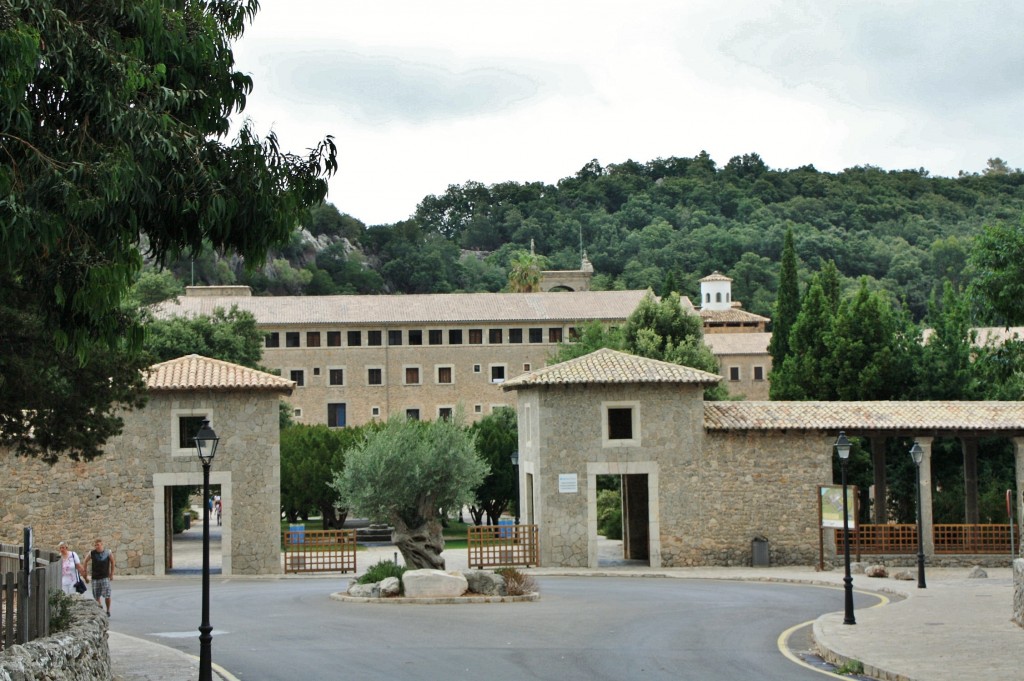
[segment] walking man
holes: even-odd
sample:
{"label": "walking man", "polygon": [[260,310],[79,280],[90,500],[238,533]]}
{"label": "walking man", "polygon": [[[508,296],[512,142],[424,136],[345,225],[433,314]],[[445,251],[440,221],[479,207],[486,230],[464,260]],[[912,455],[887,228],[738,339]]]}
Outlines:
{"label": "walking man", "polygon": [[106,615],[110,617],[111,603],[111,582],[114,576],[115,562],[112,553],[104,548],[102,539],[95,539],[94,548],[87,557],[85,563],[88,570],[91,561],[92,587],[93,595],[99,605],[104,606],[100,599],[105,599]]}

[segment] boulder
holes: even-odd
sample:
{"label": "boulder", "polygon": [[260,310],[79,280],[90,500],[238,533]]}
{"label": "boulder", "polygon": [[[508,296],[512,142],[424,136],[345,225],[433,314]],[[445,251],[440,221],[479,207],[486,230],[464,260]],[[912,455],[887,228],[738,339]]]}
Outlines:
{"label": "boulder", "polygon": [[912,581],[917,578],[911,571],[907,570],[904,570],[897,572],[893,575],[893,579],[905,581]]}
{"label": "boulder", "polygon": [[504,579],[499,575],[490,571],[477,570],[479,571],[466,571],[462,573],[467,580],[469,591],[478,594],[492,596],[503,596],[507,595]]}
{"label": "boulder", "polygon": [[853,561],[850,566],[851,574],[864,574],[866,565],[862,562]]}
{"label": "boulder", "polygon": [[986,571],[979,565],[975,565],[968,574],[966,578],[974,579],[987,578],[988,576]]}
{"label": "boulder", "polygon": [[431,597],[436,598],[457,597],[462,595],[468,590],[468,583],[465,577],[459,572],[447,572],[439,570],[424,569],[408,570],[403,574],[402,580],[406,597],[417,598]]}
{"label": "boulder", "polygon": [[354,583],[349,586],[348,593],[352,597],[375,598],[380,598],[380,590],[379,583],[365,584]]}
{"label": "boulder", "polygon": [[888,577],[888,570],[884,565],[878,564],[872,565],[865,568],[865,575],[869,577],[878,578],[884,578]]}
{"label": "boulder", "polygon": [[401,592],[401,581],[396,577],[387,577],[379,583],[379,589],[381,598],[395,597],[399,596]]}

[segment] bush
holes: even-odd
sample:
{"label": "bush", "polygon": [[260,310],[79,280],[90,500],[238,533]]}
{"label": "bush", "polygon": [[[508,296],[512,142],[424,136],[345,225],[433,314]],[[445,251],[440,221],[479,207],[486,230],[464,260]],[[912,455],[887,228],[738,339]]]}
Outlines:
{"label": "bush", "polygon": [[50,593],[48,601],[50,610],[50,635],[59,633],[68,629],[70,625],[72,616],[71,608],[76,599],[72,595],[66,594],[61,590],[55,590]]}
{"label": "bush", "polygon": [[531,575],[524,573],[513,567],[503,567],[495,570],[496,574],[501,575],[504,581],[507,594],[511,596],[525,595],[537,592],[539,589],[535,581]]}
{"label": "bush", "polygon": [[[371,584],[379,582],[389,577],[394,577],[398,578],[401,584],[403,573],[408,569],[404,566],[397,565],[394,561],[388,560],[382,560],[369,568],[362,576],[357,579],[357,583],[362,584]],[[404,583],[401,590],[404,594]]]}
{"label": "bush", "polygon": [[599,490],[597,497],[597,510],[598,534],[602,535],[609,539],[622,539],[622,520],[621,497],[619,491],[607,490]]}

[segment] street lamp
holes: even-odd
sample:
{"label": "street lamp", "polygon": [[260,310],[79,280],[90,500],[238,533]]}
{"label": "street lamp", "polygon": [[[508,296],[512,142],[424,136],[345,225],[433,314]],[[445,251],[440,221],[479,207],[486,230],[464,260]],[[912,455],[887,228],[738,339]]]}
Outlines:
{"label": "street lamp", "polygon": [[203,559],[202,582],[202,620],[199,627],[200,635],[200,660],[199,681],[212,681],[212,655],[211,651],[212,629],[209,619],[209,577],[210,573],[209,554],[210,535],[209,530],[210,513],[209,496],[209,470],[220,439],[210,426],[209,419],[204,419],[200,428],[194,438],[197,453],[202,464],[204,477],[203,488]]}
{"label": "street lamp", "polygon": [[852,581],[850,561],[850,545],[849,520],[847,496],[847,462],[849,458],[851,449],[851,443],[847,438],[844,431],[840,431],[839,435],[834,445],[841,462],[842,499],[845,574],[844,578],[845,608],[844,624],[851,625],[857,624],[854,615]]}
{"label": "street lamp", "polygon": [[511,453],[510,457],[513,468],[514,474],[516,495],[515,500],[515,525],[520,525],[520,492],[518,468],[519,454],[517,450]]}
{"label": "street lamp", "polygon": [[917,537],[918,551],[917,555],[918,575],[918,588],[926,588],[925,575],[925,561],[923,549],[922,501],[921,496],[921,464],[923,460],[924,451],[920,444],[915,440],[910,450],[910,454],[916,467],[917,509]]}

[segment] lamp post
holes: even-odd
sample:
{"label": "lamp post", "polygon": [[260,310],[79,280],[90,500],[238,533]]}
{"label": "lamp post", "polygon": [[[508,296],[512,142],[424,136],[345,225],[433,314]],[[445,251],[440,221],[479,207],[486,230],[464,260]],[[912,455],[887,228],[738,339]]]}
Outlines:
{"label": "lamp post", "polygon": [[923,460],[924,451],[920,444],[915,440],[910,450],[910,454],[916,467],[917,509],[917,544],[918,588],[926,588],[925,575],[925,559],[923,549],[922,505],[921,494],[921,464]]}
{"label": "lamp post", "polygon": [[842,502],[845,574],[844,578],[845,608],[844,624],[851,625],[856,624],[854,613],[850,553],[849,518],[847,496],[847,462],[849,458],[851,449],[851,443],[847,438],[844,431],[840,431],[839,435],[835,443],[835,447],[841,463],[841,477],[843,498]]}
{"label": "lamp post", "polygon": [[516,493],[515,500],[515,525],[520,525],[520,491],[518,467],[519,454],[517,450],[511,453],[510,458],[513,467]]}
{"label": "lamp post", "polygon": [[203,559],[202,582],[202,619],[199,629],[200,650],[199,681],[212,681],[212,655],[211,651],[212,629],[209,619],[209,577],[210,573],[209,554],[210,535],[209,530],[210,513],[209,502],[209,470],[217,449],[219,438],[210,426],[209,419],[204,419],[200,428],[194,439],[197,452],[203,467]]}

